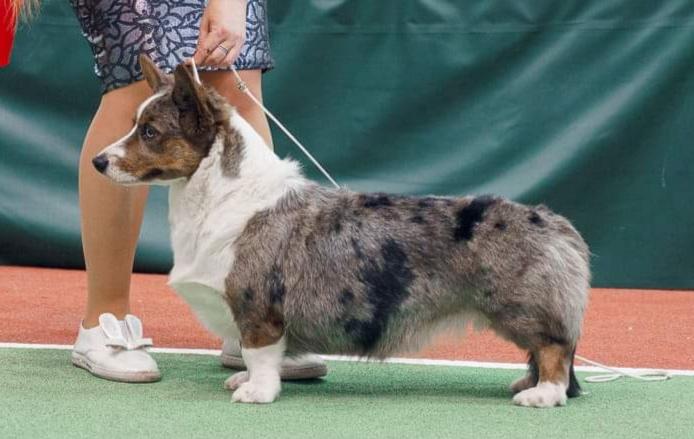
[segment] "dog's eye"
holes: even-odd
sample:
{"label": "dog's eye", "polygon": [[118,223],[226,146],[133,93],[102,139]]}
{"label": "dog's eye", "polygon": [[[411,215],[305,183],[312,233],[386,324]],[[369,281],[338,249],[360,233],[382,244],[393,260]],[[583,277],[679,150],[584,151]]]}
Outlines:
{"label": "dog's eye", "polygon": [[149,124],[145,124],[141,126],[140,130],[140,134],[143,139],[148,140],[153,138],[158,134],[156,130],[150,125]]}

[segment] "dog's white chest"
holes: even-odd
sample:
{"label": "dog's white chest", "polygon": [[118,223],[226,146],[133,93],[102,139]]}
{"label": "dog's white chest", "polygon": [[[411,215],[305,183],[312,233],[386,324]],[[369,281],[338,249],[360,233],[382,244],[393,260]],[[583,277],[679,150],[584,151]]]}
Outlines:
{"label": "dog's white chest", "polygon": [[191,307],[196,315],[207,328],[224,339],[239,338],[239,333],[224,295],[226,278],[233,268],[234,260],[234,242],[244,230],[249,220],[260,211],[274,207],[278,201],[289,190],[302,187],[305,183],[299,172],[296,163],[279,160],[264,144],[261,137],[241,118],[232,120],[234,126],[243,133],[246,146],[238,177],[232,178],[225,176],[221,162],[224,145],[223,139],[217,139],[193,176],[187,180],[180,180],[171,184],[169,195],[169,216],[171,227],[171,238],[174,256],[174,266],[169,277],[169,283]]}
{"label": "dog's white chest", "polygon": [[187,282],[181,283],[171,282],[170,285],[176,291],[178,295],[184,299],[191,308],[196,316],[206,328],[218,336],[223,339],[239,339],[239,332],[233,318],[230,308],[223,295],[223,293],[202,284],[193,282]]}
{"label": "dog's white chest", "polygon": [[229,229],[215,224],[215,212],[210,211],[208,206],[198,206],[197,192],[195,186],[184,192],[183,186],[173,185],[170,194],[170,212],[172,231],[172,244],[174,252],[174,266],[169,277],[169,285],[186,301],[196,316],[207,329],[224,339],[239,338],[239,333],[224,294],[224,280],[233,264],[233,252],[229,236],[225,233]]}

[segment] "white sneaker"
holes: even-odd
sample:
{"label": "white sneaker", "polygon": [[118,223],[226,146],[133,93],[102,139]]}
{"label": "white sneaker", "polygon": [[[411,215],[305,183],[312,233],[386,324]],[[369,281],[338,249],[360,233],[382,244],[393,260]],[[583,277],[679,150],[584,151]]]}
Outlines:
{"label": "white sneaker", "polygon": [[[324,360],[317,355],[313,354],[306,354],[294,357],[286,357],[282,360],[280,375],[282,380],[295,380],[319,378],[328,374],[327,366]],[[240,341],[235,340],[232,340],[223,342],[221,357],[222,365],[228,368],[239,370],[245,370],[246,366],[242,358]]]}
{"label": "white sneaker", "polygon": [[99,316],[99,326],[85,330],[81,323],[79,333],[72,352],[72,363],[76,366],[84,369],[96,376],[110,380],[130,383],[151,382],[160,380],[160,374],[157,364],[145,348],[152,345],[152,340],[148,338],[142,338],[143,333],[141,320],[132,315],[126,315],[124,321],[118,321],[113,314],[106,313]]}

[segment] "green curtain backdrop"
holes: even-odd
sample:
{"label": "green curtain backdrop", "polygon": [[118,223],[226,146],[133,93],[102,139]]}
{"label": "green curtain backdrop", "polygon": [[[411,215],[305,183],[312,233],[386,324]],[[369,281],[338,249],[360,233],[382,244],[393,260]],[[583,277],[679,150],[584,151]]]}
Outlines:
{"label": "green curtain backdrop", "polygon": [[[272,45],[278,68],[264,76],[266,103],[341,182],[356,190],[422,194],[500,194],[522,202],[543,203],[572,219],[592,247],[595,286],[659,288],[694,288],[694,145],[694,2],[690,0],[472,1],[414,0],[347,1],[341,0],[287,1],[269,0]],[[11,67],[0,71],[0,263],[72,267],[82,267],[77,196],[77,162],[82,139],[99,99],[99,85],[93,73],[91,55],[67,0],[45,0],[40,18],[19,32]],[[136,262],[138,271],[166,271],[171,267],[165,190],[155,189],[151,195]],[[314,168],[276,131],[277,152],[302,160],[310,177],[323,181]]]}

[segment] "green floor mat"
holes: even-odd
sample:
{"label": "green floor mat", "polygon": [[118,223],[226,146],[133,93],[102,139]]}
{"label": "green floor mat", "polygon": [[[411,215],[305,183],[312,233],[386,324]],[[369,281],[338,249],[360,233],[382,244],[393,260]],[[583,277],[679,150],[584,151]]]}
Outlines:
{"label": "green floor mat", "polygon": [[632,438],[694,438],[694,377],[676,377],[668,382],[646,383],[624,380],[606,384],[584,384],[587,395],[569,401],[568,407],[553,409],[530,409],[513,406],[506,387],[521,371],[453,367],[331,362],[327,379],[298,383],[285,383],[280,399],[272,405],[235,405],[221,385],[230,372],[221,367],[217,358],[209,356],[156,354],[164,379],[156,384],[121,384],[94,378],[69,364],[69,350],[0,349],[0,438],[41,438],[45,437],[88,438],[255,438],[464,438]]}

